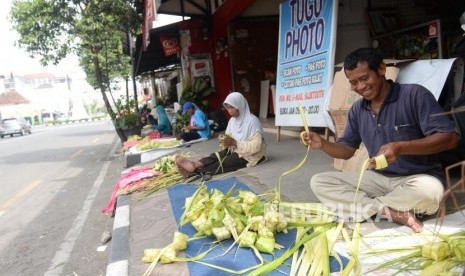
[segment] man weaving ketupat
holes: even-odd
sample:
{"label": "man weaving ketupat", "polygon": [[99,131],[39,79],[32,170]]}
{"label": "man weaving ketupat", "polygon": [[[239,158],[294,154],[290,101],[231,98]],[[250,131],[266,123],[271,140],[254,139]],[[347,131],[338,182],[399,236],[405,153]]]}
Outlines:
{"label": "man weaving ketupat", "polygon": [[[376,216],[389,219],[396,223],[408,226],[416,232],[422,231],[422,224],[415,215],[432,214],[437,211],[444,191],[444,172],[440,163],[434,160],[430,155],[456,148],[458,143],[458,135],[452,122],[444,115],[436,115],[444,112],[432,93],[422,86],[415,84],[399,84],[385,78],[386,68],[381,56],[374,48],[361,48],[348,55],[344,61],[344,70],[353,91],[363,97],[351,106],[348,116],[348,121],[343,134],[335,143],[322,139],[317,133],[305,132],[302,136],[303,142],[314,149],[320,149],[332,157],[342,159],[350,159],[363,141],[371,158],[368,167],[358,188],[359,172],[327,172],[314,175],[311,180],[310,185],[313,192],[322,203],[334,209],[335,213],[348,221],[361,222]],[[375,157],[383,156],[387,162],[386,168],[376,169]]]}

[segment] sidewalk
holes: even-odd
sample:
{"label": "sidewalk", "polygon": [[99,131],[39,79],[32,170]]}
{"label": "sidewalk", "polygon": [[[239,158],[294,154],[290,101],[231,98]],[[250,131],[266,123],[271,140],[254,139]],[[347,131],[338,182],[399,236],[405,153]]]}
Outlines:
{"label": "sidewalk", "polygon": [[[143,275],[149,265],[141,262],[144,248],[161,247],[169,242],[162,236],[156,235],[157,231],[169,234],[174,232],[176,227],[169,200],[164,190],[139,202],[134,195],[119,197],[115,215],[110,260],[107,270],[107,276],[114,275]],[[277,141],[277,130],[274,126],[274,121],[268,120],[262,122],[264,126],[264,135],[268,146],[267,151],[270,160],[255,167],[247,168],[229,174],[225,177],[237,177],[242,182],[257,192],[262,192],[276,188],[280,177],[283,173],[297,166],[305,157],[307,150],[298,140],[299,128],[285,128],[281,130],[280,141]],[[300,169],[283,178],[281,188],[282,196],[293,202],[319,202],[309,188],[309,181],[314,174],[326,171],[334,171],[331,158],[321,151],[317,150],[310,150],[306,161]],[[211,140],[195,144],[188,148],[182,148],[176,152],[187,152],[194,158],[204,156],[218,150],[217,133]],[[189,275],[187,267],[183,262],[175,265],[170,265],[167,271],[157,271],[157,275]],[[395,224],[384,222],[373,224],[366,224],[362,225],[364,232],[370,232],[382,228],[391,227]],[[175,267],[176,272],[172,273]]]}

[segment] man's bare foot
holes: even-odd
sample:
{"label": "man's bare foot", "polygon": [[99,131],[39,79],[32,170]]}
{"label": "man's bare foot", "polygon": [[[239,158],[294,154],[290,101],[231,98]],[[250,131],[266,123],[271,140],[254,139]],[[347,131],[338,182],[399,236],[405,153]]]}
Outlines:
{"label": "man's bare foot", "polygon": [[409,226],[414,232],[418,233],[422,231],[423,229],[423,224],[417,219],[413,213],[409,212],[403,212],[391,209],[392,208],[384,208],[382,216],[388,219],[390,219],[394,222],[401,225]]}

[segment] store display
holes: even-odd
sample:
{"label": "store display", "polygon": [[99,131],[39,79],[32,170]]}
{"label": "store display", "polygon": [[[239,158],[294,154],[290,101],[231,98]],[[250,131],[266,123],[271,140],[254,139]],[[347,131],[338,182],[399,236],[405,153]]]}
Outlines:
{"label": "store display", "polygon": [[373,45],[380,51],[384,58],[401,59],[435,59],[442,58],[442,40],[439,20],[435,20],[421,24],[379,36],[373,38]]}

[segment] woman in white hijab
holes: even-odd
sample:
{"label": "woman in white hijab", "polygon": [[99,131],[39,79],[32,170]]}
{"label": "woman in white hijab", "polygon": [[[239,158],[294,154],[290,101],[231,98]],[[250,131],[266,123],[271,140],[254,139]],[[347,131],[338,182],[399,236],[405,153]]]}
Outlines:
{"label": "woman in white hijab", "polygon": [[218,137],[222,150],[209,156],[196,161],[192,161],[180,156],[176,156],[176,163],[179,171],[185,176],[194,173],[210,173],[211,175],[229,172],[237,170],[246,167],[254,166],[266,159],[266,146],[262,134],[263,132],[261,124],[258,118],[250,112],[247,101],[241,93],[237,92],[233,92],[228,95],[223,104],[231,117],[229,121],[224,135]]}

